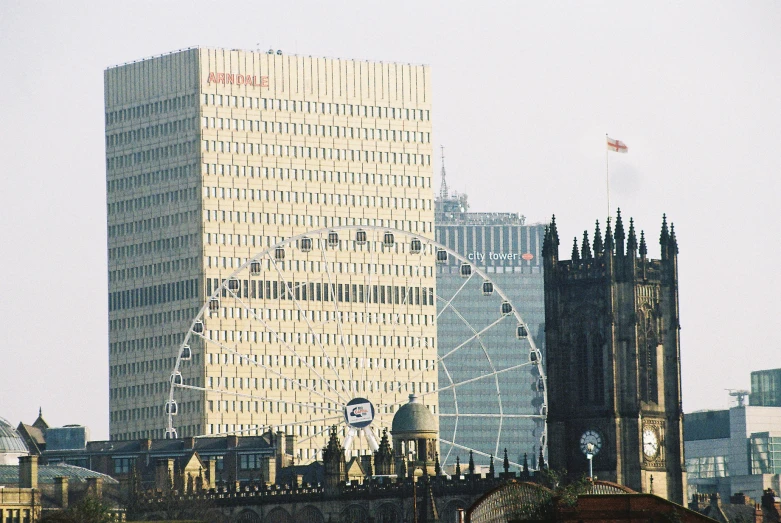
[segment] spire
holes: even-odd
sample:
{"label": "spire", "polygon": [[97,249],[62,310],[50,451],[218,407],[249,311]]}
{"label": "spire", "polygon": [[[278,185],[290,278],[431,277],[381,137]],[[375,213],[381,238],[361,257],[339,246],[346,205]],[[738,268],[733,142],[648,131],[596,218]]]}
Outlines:
{"label": "spire", "polygon": [[489,477],[494,479],[495,475],[494,456],[491,454],[490,458],[489,467]]}
{"label": "spire", "polygon": [[663,214],[663,219],[662,228],[659,239],[661,250],[661,256],[662,260],[668,259],[669,253],[669,249],[670,237],[666,218],[666,214]]}
{"label": "spire", "polygon": [[539,449],[538,462],[538,470],[542,471],[545,467],[545,463],[544,458],[542,446],[541,445]]}
{"label": "spire", "polygon": [[641,230],[640,236],[639,253],[642,257],[646,257],[647,253],[647,247],[646,242],[644,236],[644,231]]}
{"label": "spire", "polygon": [[455,473],[456,478],[460,478],[461,474],[461,471],[460,460],[459,456],[456,456],[456,460]]}
{"label": "spire", "polygon": [[671,223],[670,230],[669,249],[671,254],[678,254],[678,246],[673,223]]}
{"label": "spire", "polygon": [[341,459],[342,453],[342,448],[337,435],[337,425],[332,425],[330,432],[329,440],[326,447],[323,450],[323,460],[324,462]]}
{"label": "spire", "polygon": [[594,236],[593,245],[594,256],[597,257],[601,255],[603,250],[603,245],[602,236],[598,220],[597,219]]}
{"label": "spire", "polygon": [[523,466],[522,472],[527,473],[529,472],[529,466],[527,453],[524,453]]}
{"label": "spire", "polygon": [[506,447],[504,450],[503,469],[505,474],[509,474],[509,461]]}
{"label": "spire", "polygon": [[661,245],[665,245],[669,240],[669,235],[666,217],[666,214],[663,214],[663,219],[662,228],[660,236],[660,243]]}
{"label": "spire", "polygon": [[438,453],[439,452],[435,453],[435,476],[439,478],[442,474],[441,467]]}
{"label": "spire", "polygon": [[469,462],[468,466],[469,474],[472,475],[475,473],[475,465],[473,457],[473,452],[474,451],[470,450],[469,455]]}
{"label": "spire", "polygon": [[606,228],[605,235],[604,256],[612,255],[614,246],[612,230],[610,222],[610,218],[608,216]]}
{"label": "spire", "polygon": [[588,231],[584,231],[582,244],[581,257],[585,260],[590,260],[592,257],[591,248],[589,242],[588,235]]}
{"label": "spire", "polygon": [[630,217],[630,224],[627,242],[627,253],[633,252],[632,253],[636,252],[637,248],[637,240],[634,226],[633,222],[633,218]]}
{"label": "spire", "polygon": [[580,255],[578,249],[577,237],[573,237],[573,244],[571,258],[573,263],[579,261],[580,259]]}
{"label": "spire", "polygon": [[623,224],[621,214],[620,207],[617,210],[617,216],[615,226],[615,231],[614,235],[615,241],[616,254],[620,256],[624,255],[624,242],[625,236]]}
{"label": "spire", "polygon": [[559,238],[555,219],[555,215],[552,215],[552,219],[550,225],[550,232],[552,241],[554,246],[558,247],[559,243]]}
{"label": "spire", "polygon": [[441,146],[441,174],[440,199],[446,199],[449,193],[446,178],[445,162],[444,161],[445,158],[444,153],[444,146]]}

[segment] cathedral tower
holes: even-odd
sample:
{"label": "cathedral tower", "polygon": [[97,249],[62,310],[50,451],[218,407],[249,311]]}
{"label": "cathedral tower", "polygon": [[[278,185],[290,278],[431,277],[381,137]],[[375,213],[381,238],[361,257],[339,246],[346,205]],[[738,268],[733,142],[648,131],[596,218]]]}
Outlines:
{"label": "cathedral tower", "polygon": [[641,492],[650,492],[679,503],[683,502],[685,481],[682,426],[677,259],[678,249],[674,229],[664,218],[660,237],[661,260],[649,260],[643,231],[638,240],[632,219],[626,236],[619,209],[614,232],[608,219],[603,239],[598,223],[591,243],[586,231],[579,250],[576,238],[570,260],[559,260],[559,240],[555,217],[547,228],[543,244],[549,414],[548,419],[550,468],[564,469],[574,474],[589,473],[588,454],[593,461],[593,473],[600,479],[613,481]]}

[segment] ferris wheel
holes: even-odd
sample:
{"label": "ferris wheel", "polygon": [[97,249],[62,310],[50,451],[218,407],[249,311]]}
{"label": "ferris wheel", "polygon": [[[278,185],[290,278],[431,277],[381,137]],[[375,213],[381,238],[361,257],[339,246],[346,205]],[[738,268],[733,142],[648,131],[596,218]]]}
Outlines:
{"label": "ferris wheel", "polygon": [[[271,430],[295,437],[299,464],[317,459],[334,425],[340,433],[346,456],[359,456],[375,450],[385,429],[389,430],[395,412],[414,395],[439,419],[440,457],[443,468],[468,451],[486,458],[510,449],[510,463],[517,466],[520,435],[545,449],[547,402],[542,356],[517,308],[483,270],[448,248],[428,238],[408,232],[373,226],[345,226],[313,231],[285,239],[246,260],[238,269],[208,278],[206,302],[194,318],[175,359],[165,411],[167,419],[166,438],[177,438],[177,429],[187,427],[187,435],[203,436],[232,434],[259,435]],[[446,282],[438,267],[451,276]]]}

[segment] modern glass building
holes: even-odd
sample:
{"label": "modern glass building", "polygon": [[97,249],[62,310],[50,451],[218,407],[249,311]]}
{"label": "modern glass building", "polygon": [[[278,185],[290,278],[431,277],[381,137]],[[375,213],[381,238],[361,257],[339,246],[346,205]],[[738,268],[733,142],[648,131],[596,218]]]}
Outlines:
{"label": "modern glass building", "polygon": [[770,406],[781,407],[781,369],[768,369],[751,372],[751,392],[749,398],[750,405],[755,406]]}
{"label": "modern glass building", "polygon": [[[436,202],[435,235],[437,242],[453,250],[481,269],[505,293],[529,327],[528,333],[544,356],[544,299],[541,248],[544,231],[543,224],[527,224],[524,216],[514,213],[469,213],[466,196],[448,193],[443,166],[443,184]],[[534,468],[544,434],[542,382],[537,367],[529,365],[499,375],[497,380],[478,380],[459,390],[456,403],[447,390],[439,394],[442,454],[448,453],[446,441],[458,422],[459,446],[453,449],[464,463],[469,454],[463,447],[479,449],[491,448],[500,433],[499,443],[494,450],[500,455],[506,447],[510,461],[522,463],[524,453],[528,454],[529,465]],[[454,308],[458,313],[447,312],[439,317],[437,331],[439,347],[457,347],[466,342],[468,347],[460,353],[458,370],[469,376],[484,371],[486,359],[494,369],[510,368],[530,361],[528,347],[511,334],[482,330],[497,321],[496,312],[478,299],[457,293],[464,283],[458,262],[451,260],[445,264],[437,266],[437,295],[444,301],[455,295]],[[485,407],[496,404],[498,394],[501,398],[504,417],[461,417],[457,419],[444,415],[453,411],[479,414],[487,411]],[[448,378],[440,368],[440,387]],[[476,456],[477,463],[487,461]]]}
{"label": "modern glass building", "polygon": [[722,499],[728,499],[733,494],[740,492],[757,501],[761,499],[763,491],[769,487],[778,492],[781,469],[781,408],[773,407],[740,405],[727,410],[695,412],[686,414],[684,420],[684,440],[689,498],[696,493],[710,494],[718,491]]}

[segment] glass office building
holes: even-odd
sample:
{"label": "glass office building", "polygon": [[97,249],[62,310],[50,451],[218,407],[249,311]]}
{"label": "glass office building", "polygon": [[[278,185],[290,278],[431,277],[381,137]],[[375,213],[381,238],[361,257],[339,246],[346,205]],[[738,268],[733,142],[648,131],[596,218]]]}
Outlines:
{"label": "glass office building", "polygon": [[[544,231],[544,224],[526,224],[525,216],[515,213],[469,213],[465,195],[449,195],[444,182],[435,204],[435,240],[455,251],[484,272],[493,283],[504,292],[529,327],[529,335],[544,356],[544,299],[541,248]],[[459,390],[456,406],[448,390],[440,393],[440,430],[443,454],[449,450],[446,442],[458,422],[459,446],[478,449],[493,448],[499,458],[506,447],[510,461],[522,463],[524,453],[528,454],[529,465],[534,467],[544,433],[544,419],[540,416],[544,402],[539,370],[532,364],[497,376],[499,380],[478,380]],[[506,369],[530,362],[527,347],[507,331],[481,330],[497,320],[497,311],[484,305],[479,299],[457,293],[465,281],[459,269],[461,262],[452,260],[437,266],[437,293],[441,301],[456,295],[453,305],[458,314],[441,314],[437,327],[438,347],[458,347],[467,340],[474,345],[476,333],[480,333],[481,350],[464,351],[459,363],[462,372],[474,374],[484,367],[482,359],[489,358],[493,369]],[[497,402],[497,394],[501,395],[504,417],[463,417],[454,419],[443,415],[457,409],[462,413],[481,413]],[[460,455],[462,463],[468,457],[468,450],[458,447],[452,450]],[[447,379],[440,367],[440,387]]]}

